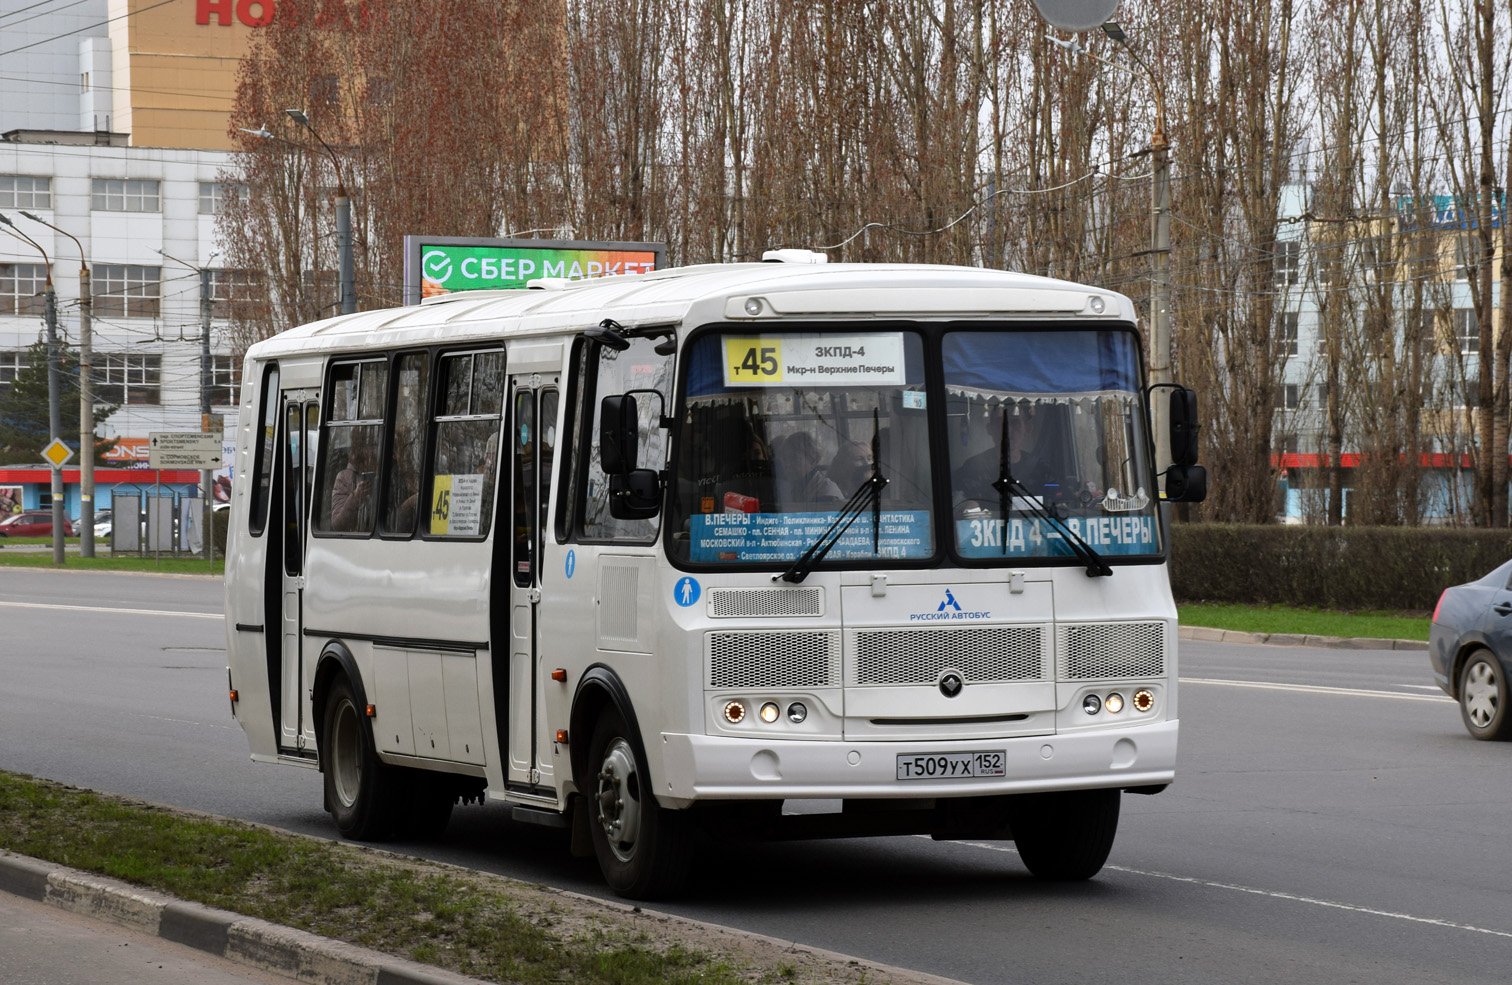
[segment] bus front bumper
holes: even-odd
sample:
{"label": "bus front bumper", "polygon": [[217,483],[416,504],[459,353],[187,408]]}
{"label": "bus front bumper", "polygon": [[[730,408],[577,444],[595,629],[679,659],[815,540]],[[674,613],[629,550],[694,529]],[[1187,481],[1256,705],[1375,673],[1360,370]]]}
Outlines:
{"label": "bus front bumper", "polygon": [[[750,739],[679,733],[661,733],[662,768],[657,793],[666,806],[685,807],[698,800],[967,797],[1113,787],[1151,787],[1170,783],[1174,777],[1179,722],[1172,720],[1132,728],[997,739],[870,742]],[[943,779],[899,779],[899,758],[975,752],[1004,752],[1004,775]]]}

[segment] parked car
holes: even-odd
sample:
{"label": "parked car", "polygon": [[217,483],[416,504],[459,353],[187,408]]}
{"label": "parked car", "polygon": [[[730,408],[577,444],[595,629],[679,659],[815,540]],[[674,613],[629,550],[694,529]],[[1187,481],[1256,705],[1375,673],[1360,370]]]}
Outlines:
{"label": "parked car", "polygon": [[[0,521],[0,536],[13,537],[49,537],[53,534],[52,515],[50,511],[26,511],[8,516]],[[64,536],[75,536],[75,530],[71,522],[65,517],[63,521]]]}
{"label": "parked car", "polygon": [[1509,689],[1506,669],[1512,659],[1512,560],[1476,581],[1444,590],[1435,609],[1430,630],[1430,659],[1435,680],[1442,689],[1459,703],[1463,724],[1474,738],[1484,740],[1512,740],[1512,712],[1509,708]]}

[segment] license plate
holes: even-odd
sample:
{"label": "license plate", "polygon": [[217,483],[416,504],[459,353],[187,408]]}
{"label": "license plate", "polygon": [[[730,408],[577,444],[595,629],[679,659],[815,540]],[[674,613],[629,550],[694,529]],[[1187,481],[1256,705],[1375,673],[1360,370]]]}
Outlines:
{"label": "license plate", "polygon": [[896,779],[903,780],[944,779],[1001,776],[1005,775],[1005,751],[987,751],[983,752],[958,752],[927,754],[898,754],[896,764]]}

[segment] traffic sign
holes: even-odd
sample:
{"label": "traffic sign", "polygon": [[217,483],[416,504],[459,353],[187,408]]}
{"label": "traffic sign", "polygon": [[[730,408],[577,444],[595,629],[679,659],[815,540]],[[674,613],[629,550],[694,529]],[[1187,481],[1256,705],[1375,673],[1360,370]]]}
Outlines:
{"label": "traffic sign", "polygon": [[61,470],[64,464],[72,458],[75,453],[60,439],[55,439],[43,449],[42,454],[51,463],[54,470]]}
{"label": "traffic sign", "polygon": [[196,432],[155,432],[149,434],[149,466],[153,469],[190,469],[194,470],[219,469],[222,464],[222,443],[220,434]]}

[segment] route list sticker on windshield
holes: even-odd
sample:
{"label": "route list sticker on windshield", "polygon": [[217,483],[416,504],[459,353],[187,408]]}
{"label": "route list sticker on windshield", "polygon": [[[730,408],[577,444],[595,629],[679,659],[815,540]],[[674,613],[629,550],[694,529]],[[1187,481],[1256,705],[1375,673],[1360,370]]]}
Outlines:
{"label": "route list sticker on windshield", "polygon": [[835,385],[902,386],[906,381],[903,333],[859,335],[775,335],[752,338],[725,337],[724,342],[724,382],[727,387],[746,386],[814,386]]}

